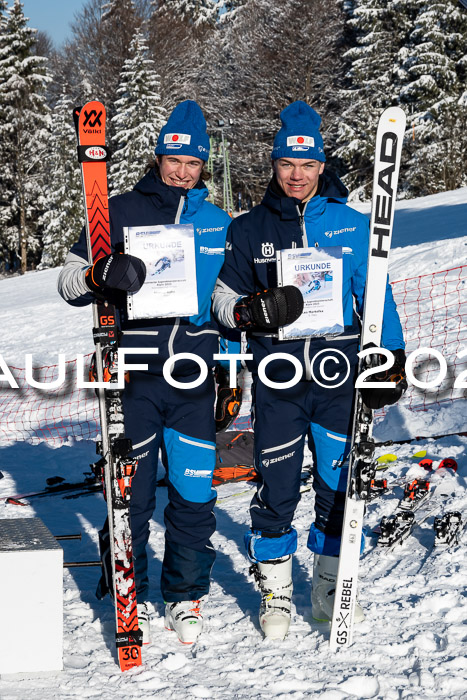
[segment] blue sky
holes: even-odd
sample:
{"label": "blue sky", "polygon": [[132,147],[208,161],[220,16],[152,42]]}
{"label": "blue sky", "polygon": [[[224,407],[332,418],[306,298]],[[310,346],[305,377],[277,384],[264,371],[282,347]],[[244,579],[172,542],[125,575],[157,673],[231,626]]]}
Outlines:
{"label": "blue sky", "polygon": [[30,18],[29,25],[30,26],[48,33],[57,48],[70,36],[70,24],[74,17],[74,14],[84,6],[86,0],[22,0],[25,16]]}

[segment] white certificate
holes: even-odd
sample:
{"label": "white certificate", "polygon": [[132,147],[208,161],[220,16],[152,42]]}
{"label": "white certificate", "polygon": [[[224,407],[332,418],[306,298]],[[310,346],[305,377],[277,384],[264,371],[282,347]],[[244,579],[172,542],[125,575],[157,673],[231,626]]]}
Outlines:
{"label": "white certificate", "polygon": [[277,260],[278,281],[280,286],[293,285],[300,289],[304,300],[304,310],[300,317],[294,322],[286,326],[279,328],[279,340],[288,339],[340,335],[344,330],[342,296],[342,247],[337,246],[322,248],[297,248],[278,251]]}
{"label": "white certificate", "polygon": [[146,279],[141,289],[133,294],[127,293],[127,306],[128,318],[132,320],[146,318],[189,316],[198,314],[198,306],[194,233],[193,224],[186,225],[170,225],[131,227],[124,227],[125,252],[143,260],[146,266]]}

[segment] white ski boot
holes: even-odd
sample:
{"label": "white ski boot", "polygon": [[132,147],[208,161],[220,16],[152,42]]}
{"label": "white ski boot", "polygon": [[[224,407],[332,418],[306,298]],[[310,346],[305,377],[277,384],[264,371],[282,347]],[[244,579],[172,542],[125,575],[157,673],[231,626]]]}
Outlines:
{"label": "white ski boot", "polygon": [[200,599],[192,601],[185,601],[173,603],[167,603],[165,611],[165,628],[176,632],[180,641],[185,644],[191,644],[195,642],[202,631],[203,627],[203,613],[202,609],[207,600],[207,594]]}
{"label": "white ski boot", "polygon": [[[314,619],[321,622],[330,621],[332,617],[339,558],[320,554],[314,554],[314,561],[311,599],[312,607],[312,615]],[[364,621],[365,617],[362,609],[358,602],[355,603],[354,623],[358,624]]]}
{"label": "white ski boot", "polygon": [[137,604],[137,609],[139,628],[143,634],[142,641],[143,645],[149,644],[151,640],[150,635],[150,617],[148,609],[146,602],[142,602]]}
{"label": "white ski boot", "polygon": [[292,555],[280,559],[254,563],[250,570],[254,575],[262,595],[259,616],[260,625],[265,637],[273,639],[284,639],[288,632],[291,618],[291,600],[293,588],[292,575]]}

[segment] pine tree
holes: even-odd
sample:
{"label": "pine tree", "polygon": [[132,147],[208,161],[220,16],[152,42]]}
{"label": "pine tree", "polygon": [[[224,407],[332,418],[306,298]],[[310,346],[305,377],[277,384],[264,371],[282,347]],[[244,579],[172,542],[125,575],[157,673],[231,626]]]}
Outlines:
{"label": "pine tree", "polygon": [[161,103],[160,80],[153,60],[149,58],[147,45],[143,33],[137,32],[130,46],[130,55],[123,65],[118,90],[118,99],[115,104],[115,114],[112,120],[112,126],[116,148],[112,157],[110,169],[110,181],[113,195],[132,188],[143,173],[145,164],[153,157],[155,144],[161,128],[166,120],[166,113]]}
{"label": "pine tree", "polygon": [[82,205],[82,191],[80,171],[76,156],[76,137],[73,121],[73,103],[67,93],[69,88],[65,85],[61,97],[54,108],[51,121],[51,135],[46,164],[47,170],[45,212],[42,218],[44,229],[41,267],[50,267],[63,264],[68,250],[77,239],[83,224]]}
{"label": "pine tree", "polygon": [[37,225],[44,206],[42,187],[43,177],[43,157],[47,146],[49,113],[45,100],[45,85],[49,79],[46,68],[47,59],[33,55],[34,37],[35,31],[27,26],[20,0],[16,0],[6,14],[5,34],[2,38],[0,61],[0,135],[2,164],[1,179],[2,198],[0,214],[1,233],[3,244],[13,256],[19,250],[22,272],[26,271],[28,264],[34,264],[40,248],[40,232]]}
{"label": "pine tree", "polygon": [[219,0],[218,5],[218,16],[221,21],[225,21],[227,18],[231,18],[233,13],[240,7],[245,4],[248,0]]}
{"label": "pine tree", "polygon": [[155,9],[159,9],[163,12],[167,10],[172,14],[177,16],[182,20],[187,22],[195,26],[202,24],[211,24],[215,23],[218,15],[219,8],[217,0],[156,0],[152,3]]}
{"label": "pine tree", "polygon": [[388,0],[353,0],[345,3],[347,18],[347,40],[351,46],[343,56],[347,62],[346,83],[339,95],[342,107],[337,137],[338,145],[335,155],[343,160],[349,172],[343,179],[351,191],[351,198],[367,199],[372,187],[374,136],[379,115],[387,107],[398,103],[398,93],[400,85],[398,74],[398,55],[409,21],[404,2]]}
{"label": "pine tree", "polygon": [[83,104],[90,99],[98,99],[105,104],[108,115],[112,116],[113,104],[117,97],[119,75],[125,60],[128,56],[131,39],[141,22],[141,18],[136,9],[134,0],[87,0],[80,12],[76,14],[72,27],[73,39],[64,47],[62,73],[72,89],[73,97],[77,104]]}
{"label": "pine tree", "polygon": [[106,0],[102,7],[102,37],[104,56],[102,77],[105,82],[105,91],[107,98],[107,108],[109,115],[112,115],[112,106],[117,97],[117,92],[119,81],[119,76],[125,60],[129,57],[131,41],[139,24],[139,18],[137,17],[134,0]]}
{"label": "pine tree", "polygon": [[[14,260],[10,260],[10,253],[6,244],[6,240],[4,235],[0,234],[0,271],[11,269]],[[6,44],[6,18],[4,14],[6,10],[6,0],[0,0],[0,61],[4,55],[4,48]],[[1,213],[8,200],[8,194],[6,190],[6,179],[0,172],[0,222],[1,220]],[[0,143],[0,159],[5,164],[6,153],[2,143]],[[0,102],[0,124],[2,119],[1,104]]]}
{"label": "pine tree", "polygon": [[335,111],[336,76],[340,65],[338,45],[343,19],[337,5],[326,0],[285,0],[281,3],[272,3],[268,0],[247,0],[238,6],[223,23],[222,59],[224,88],[220,92],[217,108],[220,117],[233,120],[231,135],[232,174],[234,178],[234,189],[243,191],[243,200],[250,198],[258,202],[271,175],[270,157],[274,135],[280,127],[279,115],[282,109],[295,100],[303,100],[312,105],[322,116],[327,151],[332,150]]}
{"label": "pine tree", "polygon": [[383,108],[398,103],[409,115],[409,128],[406,136],[401,169],[401,190],[406,195],[418,196],[445,189],[458,187],[465,182],[465,153],[467,149],[465,80],[467,71],[467,16],[455,0],[344,0],[347,15],[347,39],[351,45],[345,56],[349,64],[345,89],[340,94],[340,102],[347,106],[342,113],[339,126],[337,155],[345,162],[348,170],[344,180],[352,192],[350,197],[363,199],[369,197],[372,178],[372,153],[377,119]]}
{"label": "pine tree", "polygon": [[401,65],[402,87],[400,94],[401,104],[410,115],[411,138],[407,143],[410,158],[406,172],[407,188],[410,194],[417,196],[459,187],[467,182],[466,168],[467,136],[466,130],[467,16],[455,0],[429,3],[425,0],[410,0],[409,4],[413,12],[414,20],[406,45],[401,53]]}
{"label": "pine tree", "polygon": [[169,112],[181,101],[187,99],[195,99],[204,108],[204,93],[208,92],[212,93],[214,102],[217,91],[216,71],[218,66],[215,53],[216,41],[216,22],[217,4],[211,0],[154,0],[152,4],[153,10],[148,26],[149,43],[161,80],[161,86],[165,106]]}

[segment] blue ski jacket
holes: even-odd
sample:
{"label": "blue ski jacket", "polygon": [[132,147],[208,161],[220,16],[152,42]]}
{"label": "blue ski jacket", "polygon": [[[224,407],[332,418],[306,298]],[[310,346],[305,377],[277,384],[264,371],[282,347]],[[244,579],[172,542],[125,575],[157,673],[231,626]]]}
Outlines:
{"label": "blue ski jacket", "polygon": [[[222,324],[234,327],[233,306],[238,299],[253,292],[277,286],[276,251],[287,248],[341,246],[343,254],[343,278],[342,297],[344,321],[344,333],[338,336],[279,341],[276,337],[263,333],[251,333],[249,340],[254,357],[253,370],[263,358],[272,353],[282,352],[295,355],[301,362],[306,380],[311,378],[310,364],[314,356],[323,349],[336,348],[343,351],[353,366],[357,363],[356,352],[360,330],[359,316],[363,313],[369,239],[369,221],[365,216],[345,204],[348,192],[337,176],[325,170],[319,182],[319,193],[303,205],[297,199],[285,196],[275,180],[270,182],[262,202],[248,213],[233,220],[227,235],[225,259],[213,295],[213,310]],[[389,282],[386,291],[381,345],[390,350],[404,347],[402,330]],[[277,360],[268,369],[268,375],[283,379],[284,365]],[[287,375],[291,375],[288,363]]]}
{"label": "blue ski jacket", "polygon": [[[132,363],[143,361],[149,365],[149,370],[160,375],[164,361],[175,354],[189,352],[199,356],[211,367],[217,363],[211,357],[219,351],[219,327],[211,312],[211,294],[224,258],[224,248],[227,229],[232,218],[217,206],[205,201],[209,191],[200,180],[195,188],[187,190],[166,185],[152,169],[137,183],[132,191],[110,198],[109,207],[112,251],[124,252],[124,227],[172,224],[193,224],[195,235],[195,249],[199,308],[196,316],[177,318],[158,318],[155,309],[155,318],[129,321],[124,307],[119,308],[121,328],[123,332],[121,347],[158,347],[159,355],[131,358]],[[89,267],[86,234],[84,228],[78,241],[71,249],[59,278],[59,292],[70,304],[83,305],[91,303],[93,299],[84,282],[84,271]],[[199,372],[193,361],[177,361],[173,372],[174,376]]]}

